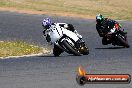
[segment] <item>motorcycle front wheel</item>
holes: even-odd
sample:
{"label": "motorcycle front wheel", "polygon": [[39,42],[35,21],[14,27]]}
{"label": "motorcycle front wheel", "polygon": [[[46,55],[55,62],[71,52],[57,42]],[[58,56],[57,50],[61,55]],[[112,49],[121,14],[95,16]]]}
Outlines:
{"label": "motorcycle front wheel", "polygon": [[76,56],[81,56],[80,52],[71,44],[67,41],[65,40],[62,41],[63,47],[66,47],[64,48],[68,50],[68,54],[69,52],[75,55]]}
{"label": "motorcycle front wheel", "polygon": [[125,36],[125,39],[118,35],[117,37],[120,42],[121,42],[122,46],[127,47],[125,48],[129,48],[130,47],[127,40],[127,36]]}

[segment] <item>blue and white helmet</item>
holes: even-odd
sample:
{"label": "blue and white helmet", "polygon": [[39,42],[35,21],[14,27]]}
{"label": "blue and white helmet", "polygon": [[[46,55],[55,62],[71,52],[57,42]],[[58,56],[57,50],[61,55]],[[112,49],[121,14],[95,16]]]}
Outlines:
{"label": "blue and white helmet", "polygon": [[42,25],[43,27],[47,29],[51,26],[51,20],[48,18],[44,19],[43,18]]}

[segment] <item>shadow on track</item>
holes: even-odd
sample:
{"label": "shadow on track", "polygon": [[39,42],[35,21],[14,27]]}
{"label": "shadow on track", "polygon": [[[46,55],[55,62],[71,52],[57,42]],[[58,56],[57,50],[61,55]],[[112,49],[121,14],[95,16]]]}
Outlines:
{"label": "shadow on track", "polygon": [[76,57],[75,55],[62,55],[58,56],[50,55],[43,55],[39,56],[36,57],[71,57],[73,56]]}
{"label": "shadow on track", "polygon": [[97,49],[122,49],[126,47],[106,47],[104,48],[94,48]]}
{"label": "shadow on track", "polygon": [[[58,57],[56,58],[61,57],[79,57],[71,54],[69,54],[65,55],[67,54],[63,54],[59,56],[55,56],[51,54],[50,55],[46,55],[36,56],[39,57],[52,57],[50,58],[54,57]],[[83,55],[82,54],[82,56],[83,56]]]}

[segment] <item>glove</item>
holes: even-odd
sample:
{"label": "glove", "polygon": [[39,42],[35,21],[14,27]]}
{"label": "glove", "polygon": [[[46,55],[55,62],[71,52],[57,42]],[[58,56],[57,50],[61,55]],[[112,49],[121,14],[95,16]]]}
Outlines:
{"label": "glove", "polygon": [[114,33],[116,29],[115,27],[111,29],[110,32],[110,33]]}
{"label": "glove", "polygon": [[45,31],[47,30],[44,30],[43,33],[44,36],[46,36]]}
{"label": "glove", "polygon": [[50,42],[51,40],[50,36],[47,34],[46,38],[47,42]]}
{"label": "glove", "polygon": [[65,28],[67,29],[68,28],[68,24],[65,24],[64,27]]}

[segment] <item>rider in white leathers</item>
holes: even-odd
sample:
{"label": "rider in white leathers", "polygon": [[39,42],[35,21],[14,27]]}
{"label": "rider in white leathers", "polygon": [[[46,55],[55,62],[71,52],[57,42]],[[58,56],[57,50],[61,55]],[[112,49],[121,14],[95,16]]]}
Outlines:
{"label": "rider in white leathers", "polygon": [[[58,26],[62,27],[66,28],[66,29],[71,31],[75,33],[81,40],[82,38],[82,36],[76,31],[78,30],[75,30],[72,24],[62,23],[52,23],[50,19],[48,18],[47,18],[42,21],[42,25],[44,29],[43,33],[46,38],[47,42],[49,42],[50,44],[51,40],[51,39],[49,35],[46,35],[45,31],[46,33],[46,30],[50,29],[52,25],[55,25],[56,29]],[[53,54],[56,56],[59,56],[63,51],[63,50],[59,48],[59,47],[54,44]]]}

